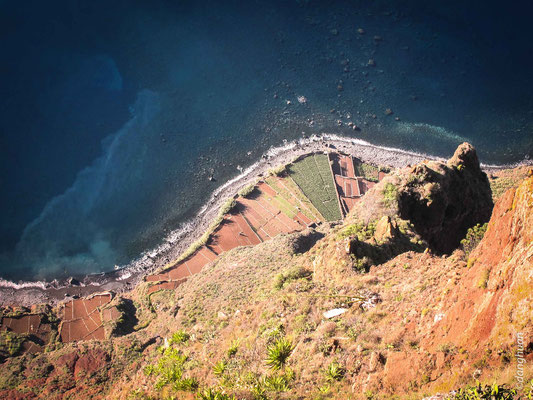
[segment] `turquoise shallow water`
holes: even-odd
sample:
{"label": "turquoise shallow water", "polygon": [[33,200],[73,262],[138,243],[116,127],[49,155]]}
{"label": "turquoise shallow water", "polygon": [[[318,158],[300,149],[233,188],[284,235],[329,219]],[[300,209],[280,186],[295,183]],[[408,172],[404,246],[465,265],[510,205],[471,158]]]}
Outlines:
{"label": "turquoise shallow water", "polygon": [[[329,132],[363,139],[373,143],[447,157],[462,140],[475,144],[483,162],[495,164],[518,162],[533,155],[532,123],[533,119],[531,31],[526,3],[517,3],[512,10],[492,3],[363,2],[220,2],[51,2],[3,2],[0,37],[3,46],[1,116],[1,147],[0,174],[2,210],[0,276],[11,279],[38,279],[104,271],[125,264],[160,243],[165,234],[193,216],[217,186],[238,173],[237,166],[248,166],[270,147],[314,133]],[[347,123],[356,123],[361,129],[355,132]],[[206,180],[213,173],[217,182]]]}

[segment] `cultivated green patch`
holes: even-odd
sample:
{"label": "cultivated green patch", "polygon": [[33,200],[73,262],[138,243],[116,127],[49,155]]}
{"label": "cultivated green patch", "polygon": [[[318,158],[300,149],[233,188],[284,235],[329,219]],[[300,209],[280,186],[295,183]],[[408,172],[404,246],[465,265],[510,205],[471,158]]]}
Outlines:
{"label": "cultivated green patch", "polygon": [[324,217],[328,221],[340,220],[342,218],[327,155],[323,154],[313,154],[289,166],[288,170],[291,177],[316,208]]}

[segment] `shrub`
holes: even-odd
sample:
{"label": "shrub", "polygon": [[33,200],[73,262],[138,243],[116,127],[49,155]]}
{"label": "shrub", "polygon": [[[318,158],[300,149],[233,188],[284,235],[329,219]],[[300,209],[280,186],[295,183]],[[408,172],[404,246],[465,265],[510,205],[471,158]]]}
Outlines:
{"label": "shrub", "polygon": [[238,193],[238,195],[244,198],[248,197],[254,190],[255,188],[255,183],[251,183],[253,184],[250,184],[241,189]]}
{"label": "shrub", "polygon": [[482,239],[487,229],[488,223],[478,224],[468,229],[467,233],[465,238],[461,240],[461,244],[464,251],[467,256],[472,252]]}
{"label": "shrub", "polygon": [[371,261],[367,258],[369,257],[358,258],[353,254],[351,254],[350,257],[352,261],[352,269],[357,272],[362,274],[368,272],[370,268],[371,264]]}
{"label": "shrub", "polygon": [[185,378],[182,378],[176,381],[172,384],[173,389],[177,391],[194,391],[198,389],[199,385],[199,383],[197,379],[193,377],[189,377]]}
{"label": "shrub", "polygon": [[506,388],[505,385],[499,385],[495,384],[491,386],[489,385],[482,386],[481,384],[477,384],[479,385],[460,389],[458,390],[453,398],[453,399],[458,400],[476,400],[480,399],[501,400],[510,400],[514,399],[517,392],[514,389]]}
{"label": "shrub", "polygon": [[26,338],[24,335],[20,335],[10,331],[4,331],[0,333],[0,354],[3,353],[7,354],[9,356],[14,356],[18,354],[22,348],[22,346]]}
{"label": "shrub", "polygon": [[325,376],[328,381],[339,381],[343,379],[346,372],[345,370],[337,361],[333,361],[333,362],[329,364],[327,368],[324,371]]}
{"label": "shrub", "polygon": [[347,227],[340,231],[339,236],[342,238],[356,237],[360,241],[364,241],[369,239],[373,236],[375,232],[376,223],[375,221],[370,223],[366,224],[362,222],[357,222],[353,224],[347,226]]}
{"label": "shrub", "polygon": [[228,357],[232,357],[237,353],[239,346],[239,342],[238,340],[234,340],[229,348],[228,347],[227,353]]}
{"label": "shrub", "polygon": [[267,390],[264,385],[266,385],[265,384],[264,380],[260,380],[254,384],[252,388],[252,393],[254,400],[268,400],[267,391]]}
{"label": "shrub", "polygon": [[284,375],[270,375],[265,378],[264,383],[265,387],[268,389],[272,391],[281,392],[289,390],[289,386],[287,381]]}
{"label": "shrub", "polygon": [[162,352],[163,356],[159,359],[157,364],[147,366],[144,370],[145,375],[149,376],[154,375],[158,378],[154,387],[159,390],[168,385],[172,386],[173,390],[180,390],[193,391],[197,389],[199,385],[198,381],[194,378],[190,377],[184,377],[185,364],[189,358],[180,351],[172,347],[167,347]]}
{"label": "shrub", "polygon": [[226,394],[226,393],[216,390],[209,388],[205,390],[202,390],[204,391],[198,393],[197,398],[200,400],[237,400],[235,396]]}
{"label": "shrub", "polygon": [[377,182],[378,180],[378,172],[381,169],[373,165],[366,163],[355,163],[354,168],[355,166],[355,172],[357,176],[359,176],[363,177],[368,180],[373,182]]}
{"label": "shrub", "polygon": [[280,338],[277,340],[267,348],[267,358],[266,362],[269,367],[274,370],[278,370],[282,368],[286,363],[288,358],[291,354],[294,348],[291,342],[284,338]]}
{"label": "shrub", "polygon": [[282,289],[285,283],[295,280],[303,278],[310,278],[313,272],[303,267],[299,266],[289,269],[288,271],[281,273],[276,276],[274,285],[276,289]]}
{"label": "shrub", "polygon": [[179,330],[173,334],[169,343],[172,344],[181,344],[186,342],[190,339],[190,335],[183,330]]}
{"label": "shrub", "polygon": [[285,171],[286,167],[285,165],[280,165],[280,166],[273,168],[268,171],[268,174],[274,176],[282,176]]}
{"label": "shrub", "polygon": [[222,205],[219,211],[218,218],[223,217],[224,215],[229,213],[237,204],[236,200],[234,198],[230,198]]}
{"label": "shrub", "polygon": [[481,289],[486,289],[490,275],[490,271],[487,269],[485,269],[482,274],[477,283],[477,287]]}
{"label": "shrub", "polygon": [[389,182],[385,186],[382,192],[383,198],[383,204],[388,207],[392,207],[397,202],[398,192],[397,187],[393,184]]}
{"label": "shrub", "polygon": [[457,353],[457,349],[455,345],[452,343],[444,343],[439,346],[438,350],[448,355],[453,355]]}
{"label": "shrub", "polygon": [[227,366],[227,362],[225,360],[221,360],[213,366],[213,372],[216,376],[220,376],[223,375],[226,370]]}

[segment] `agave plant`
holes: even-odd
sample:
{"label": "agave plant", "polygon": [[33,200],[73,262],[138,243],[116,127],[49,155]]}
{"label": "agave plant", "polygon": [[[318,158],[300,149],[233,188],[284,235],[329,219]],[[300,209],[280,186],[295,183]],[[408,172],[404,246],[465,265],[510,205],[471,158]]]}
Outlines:
{"label": "agave plant", "polygon": [[284,338],[279,338],[272,344],[267,348],[267,358],[266,362],[269,367],[274,370],[278,370],[282,368],[286,363],[288,358],[291,354],[294,348],[294,347],[290,341]]}
{"label": "agave plant", "polygon": [[334,361],[328,365],[324,372],[328,381],[338,381],[342,380],[344,376],[346,371],[345,370],[337,361]]}

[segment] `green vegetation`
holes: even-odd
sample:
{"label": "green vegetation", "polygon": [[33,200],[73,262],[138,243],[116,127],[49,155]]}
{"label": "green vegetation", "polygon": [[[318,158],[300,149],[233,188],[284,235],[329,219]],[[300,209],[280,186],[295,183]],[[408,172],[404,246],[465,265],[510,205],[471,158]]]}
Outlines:
{"label": "green vegetation", "polygon": [[229,358],[230,356],[230,358],[236,355],[238,351],[239,346],[239,342],[238,340],[234,340],[229,348],[228,347],[227,354]]}
{"label": "green vegetation", "polygon": [[187,366],[188,356],[171,346],[159,350],[163,354],[156,365],[148,365],[144,370],[145,375],[158,377],[154,388],[160,390],[169,385],[174,391],[194,391],[199,387],[199,382],[193,377],[185,377],[184,372]]}
{"label": "green vegetation", "polygon": [[271,391],[279,392],[288,391],[289,387],[290,379],[284,374],[280,374],[278,375],[270,375],[263,379],[264,384],[265,388]]}
{"label": "green vegetation", "polygon": [[267,392],[284,392],[290,390],[290,383],[294,380],[295,376],[294,372],[291,368],[287,367],[281,372],[275,373],[256,379],[255,383],[252,388],[252,392],[254,395],[255,399],[268,400]]}
{"label": "green vegetation", "polygon": [[20,335],[13,332],[7,331],[0,331],[0,354],[4,353],[11,357],[16,355],[19,353],[26,338],[24,335]]}
{"label": "green vegetation", "polygon": [[393,184],[389,182],[385,186],[382,192],[383,196],[383,204],[388,207],[391,207],[395,205],[397,201],[398,197],[398,191],[397,187]]}
{"label": "green vegetation", "polygon": [[213,373],[217,376],[222,376],[226,370],[228,364],[226,360],[221,360],[213,366]]}
{"label": "green vegetation", "polygon": [[476,386],[459,389],[456,393],[453,399],[458,400],[479,400],[483,399],[498,400],[510,400],[514,399],[517,392],[516,390],[505,387],[505,385],[499,385],[495,384],[491,386],[487,385],[483,386],[480,383]]}
{"label": "green vegetation", "polygon": [[288,170],[291,177],[316,208],[324,217],[328,221],[340,220],[342,218],[338,202],[333,180],[327,155],[323,154],[314,154],[303,159],[289,166]]}
{"label": "green vegetation", "polygon": [[461,240],[461,244],[464,251],[467,256],[471,253],[483,238],[488,226],[488,222],[483,224],[478,224],[473,227],[468,229],[467,233],[465,238]]}
{"label": "green vegetation", "polygon": [[255,189],[255,183],[251,183],[243,188],[238,192],[238,195],[244,198],[248,197]]}
{"label": "green vegetation", "polygon": [[183,330],[179,330],[173,334],[170,341],[168,342],[172,345],[173,344],[180,344],[185,343],[190,339],[190,335],[184,331]]}
{"label": "green vegetation", "polygon": [[440,345],[438,350],[443,353],[449,355],[453,355],[457,353],[457,349],[455,345],[452,343],[445,343]]}
{"label": "green vegetation", "polygon": [[[230,198],[222,205],[219,211],[217,219],[221,219],[223,218],[225,214],[229,213],[236,205],[236,201],[234,198]],[[219,224],[221,222],[220,220]]]}
{"label": "green vegetation", "polygon": [[346,373],[345,369],[336,361],[331,362],[328,366],[324,371],[324,375],[325,375],[327,380],[330,381],[339,381],[343,379]]}
{"label": "green vegetation", "polygon": [[[296,185],[292,179],[284,179],[281,183],[277,178],[269,177],[265,179],[266,183],[274,189],[279,194],[276,197],[276,201],[290,204],[289,208],[293,210],[292,213],[296,214],[299,211],[312,221],[322,220],[323,218],[319,212],[302,192],[300,188]],[[297,206],[292,204],[296,200]],[[286,212],[281,207],[282,212]]]}
{"label": "green vegetation", "polygon": [[280,210],[291,219],[295,217],[299,210],[294,206],[287,201],[284,197],[277,195],[272,199],[273,201]]}
{"label": "green vegetation", "polygon": [[292,268],[285,272],[280,273],[276,276],[275,285],[275,289],[282,289],[286,283],[294,280],[303,279],[301,278],[309,279],[313,273],[311,271],[301,266],[297,266]]}
{"label": "green vegetation", "polygon": [[356,237],[360,241],[364,241],[372,238],[375,232],[376,225],[375,221],[366,224],[362,222],[357,222],[346,227],[339,232],[339,237],[342,238]]}
{"label": "green vegetation", "polygon": [[485,268],[482,274],[477,283],[477,287],[482,289],[486,289],[490,275],[490,270]]}
{"label": "green vegetation", "polygon": [[355,161],[354,163],[354,167],[356,176],[359,176],[364,178],[370,181],[377,182],[378,180],[378,176],[380,169],[377,167],[370,164]]}
{"label": "green vegetation", "polygon": [[174,266],[178,263],[192,255],[201,247],[205,245],[208,241],[210,236],[221,223],[223,220],[225,215],[231,211],[237,204],[235,198],[229,198],[221,207],[216,218],[210,225],[206,231],[198,240],[191,244],[187,250],[183,253],[174,261],[166,265],[163,270],[170,268]]}
{"label": "green vegetation", "polygon": [[207,389],[202,391],[198,393],[198,399],[203,400],[237,400],[236,396],[231,395],[231,396],[223,392],[209,388]]}
{"label": "green vegetation", "polygon": [[272,176],[282,176],[285,171],[286,168],[285,165],[281,165],[277,167],[275,167],[273,168],[268,171],[268,174]]}
{"label": "green vegetation", "polygon": [[492,193],[492,197],[494,202],[500,198],[507,190],[518,185],[521,180],[525,178],[525,175],[519,172],[512,173],[512,170],[504,170],[500,172],[504,175],[503,176],[497,177],[492,177],[489,181]]}
{"label": "green vegetation", "polygon": [[288,358],[291,354],[294,348],[292,344],[288,339],[284,338],[279,338],[272,344],[267,348],[267,358],[266,362],[269,367],[274,370],[278,370],[284,367],[286,363]]}

